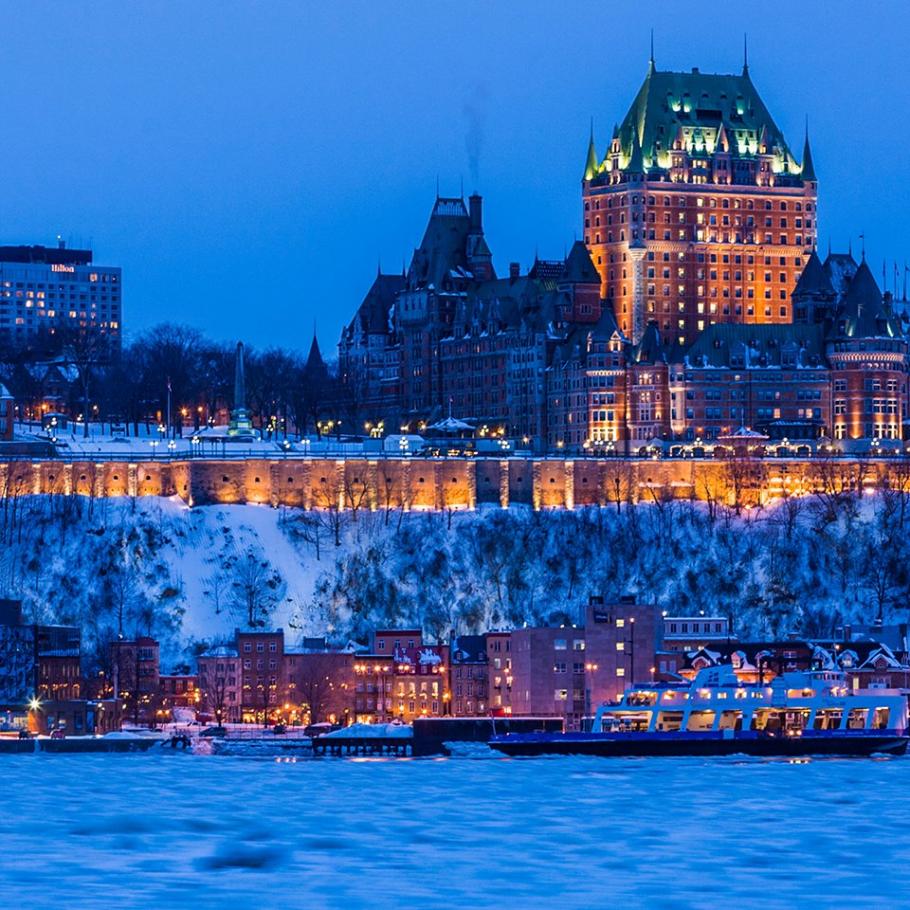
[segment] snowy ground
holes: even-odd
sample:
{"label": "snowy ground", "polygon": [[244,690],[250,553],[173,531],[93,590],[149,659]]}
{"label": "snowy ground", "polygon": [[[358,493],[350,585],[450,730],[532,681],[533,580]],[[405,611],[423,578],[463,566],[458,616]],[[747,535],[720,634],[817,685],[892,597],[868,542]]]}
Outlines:
{"label": "snowy ground", "polygon": [[0,889],[17,908],[169,908],[455,906],[537,908],[642,907],[678,910],[714,907],[898,908],[910,906],[904,869],[910,843],[903,800],[910,781],[910,760],[785,762],[585,759],[256,760],[170,755],[8,756],[0,764],[9,782],[0,819]]}

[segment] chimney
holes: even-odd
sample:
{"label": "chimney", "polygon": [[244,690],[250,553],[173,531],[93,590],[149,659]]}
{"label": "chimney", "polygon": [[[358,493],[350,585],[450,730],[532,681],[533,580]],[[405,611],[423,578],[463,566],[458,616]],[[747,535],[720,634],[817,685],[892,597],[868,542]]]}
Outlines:
{"label": "chimney", "polygon": [[520,263],[516,262],[511,262],[509,266],[509,276],[511,280],[517,280],[520,276]]}
{"label": "chimney", "polygon": [[474,193],[469,198],[469,211],[471,228],[472,232],[483,233],[482,220],[482,197],[478,194]]}

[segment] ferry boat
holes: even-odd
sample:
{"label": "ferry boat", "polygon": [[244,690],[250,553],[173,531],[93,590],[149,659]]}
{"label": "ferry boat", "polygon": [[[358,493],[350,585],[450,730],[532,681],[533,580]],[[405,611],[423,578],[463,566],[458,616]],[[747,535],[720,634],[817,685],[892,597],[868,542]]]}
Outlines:
{"label": "ferry boat", "polygon": [[850,691],[844,672],[828,669],[783,673],[768,684],[743,684],[730,666],[704,668],[689,685],[637,685],[627,690],[618,704],[599,706],[589,732],[545,733],[521,733],[493,736],[488,745],[512,757],[548,754],[613,756],[717,756],[739,754],[763,756],[866,756],[874,754],[903,755],[907,749],[908,696],[895,690]]}

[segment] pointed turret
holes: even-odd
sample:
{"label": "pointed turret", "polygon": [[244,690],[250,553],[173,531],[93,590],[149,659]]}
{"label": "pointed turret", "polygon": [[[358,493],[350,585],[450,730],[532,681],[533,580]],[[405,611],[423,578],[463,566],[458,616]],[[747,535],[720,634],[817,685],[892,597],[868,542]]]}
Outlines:
{"label": "pointed turret", "polygon": [[794,307],[794,322],[805,323],[821,323],[832,314],[833,306],[838,296],[830,277],[813,249],[808,258],[798,281],[791,295]]}
{"label": "pointed turret", "polygon": [[320,350],[315,330],[303,372],[306,380],[311,383],[324,381],[328,376],[328,371]]}
{"label": "pointed turret", "polygon": [[644,165],[642,149],[637,129],[632,129],[633,138],[630,158],[625,169],[626,173],[637,174],[644,174]]}
{"label": "pointed turret", "polygon": [[594,178],[597,173],[598,165],[593,128],[593,121],[592,123],[588,149],[584,173],[584,180],[588,181]]}
{"label": "pointed turret", "polygon": [[900,334],[898,321],[890,315],[885,305],[882,293],[865,259],[863,259],[851,280],[841,303],[838,314],[840,334],[849,337],[895,337]]}
{"label": "pointed turret", "polygon": [[806,182],[817,182],[815,170],[810,147],[808,124],[806,130],[802,163],[801,178]]}

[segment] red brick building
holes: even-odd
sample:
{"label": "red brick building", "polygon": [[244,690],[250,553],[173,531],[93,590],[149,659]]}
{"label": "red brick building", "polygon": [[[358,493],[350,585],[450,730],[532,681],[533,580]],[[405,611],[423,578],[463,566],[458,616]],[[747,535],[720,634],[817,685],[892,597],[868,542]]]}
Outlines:
{"label": "red brick building", "polygon": [[235,647],[219,646],[209,650],[197,659],[198,675],[200,695],[200,709],[213,717],[216,723],[237,723],[241,721],[241,699],[242,685],[241,660]]}
{"label": "red brick building", "polygon": [[339,723],[345,726],[353,720],[355,681],[355,654],[349,650],[338,650],[329,648],[324,640],[305,639],[303,648],[285,653],[286,702],[290,720],[298,719],[306,723]]}
{"label": "red brick building", "polygon": [[114,696],[123,700],[124,706],[123,713],[125,719],[130,719],[135,723],[156,721],[160,686],[160,647],[157,641],[149,637],[138,637],[134,640],[119,640],[112,642],[110,649],[110,671],[111,691]]}
{"label": "red brick building", "polygon": [[265,723],[272,719],[286,701],[287,679],[284,661],[284,632],[280,629],[275,631],[261,632],[236,632],[237,649],[240,660],[241,715],[243,722]]}
{"label": "red brick building", "polygon": [[452,715],[457,716],[487,716],[490,712],[490,691],[489,662],[486,635],[464,635],[453,638],[450,648],[451,665],[450,678]]}
{"label": "red brick building", "polygon": [[451,713],[449,682],[449,645],[425,645],[420,629],[378,630],[373,635],[369,654],[355,654],[354,670],[355,682],[354,715],[358,721],[373,722],[387,722],[397,719],[407,723],[420,716],[442,716]]}
{"label": "red brick building", "polygon": [[175,709],[190,709],[194,712],[200,708],[201,702],[201,695],[198,676],[189,674],[162,674],[159,678],[159,695],[157,711],[158,717],[165,721],[175,719]]}

